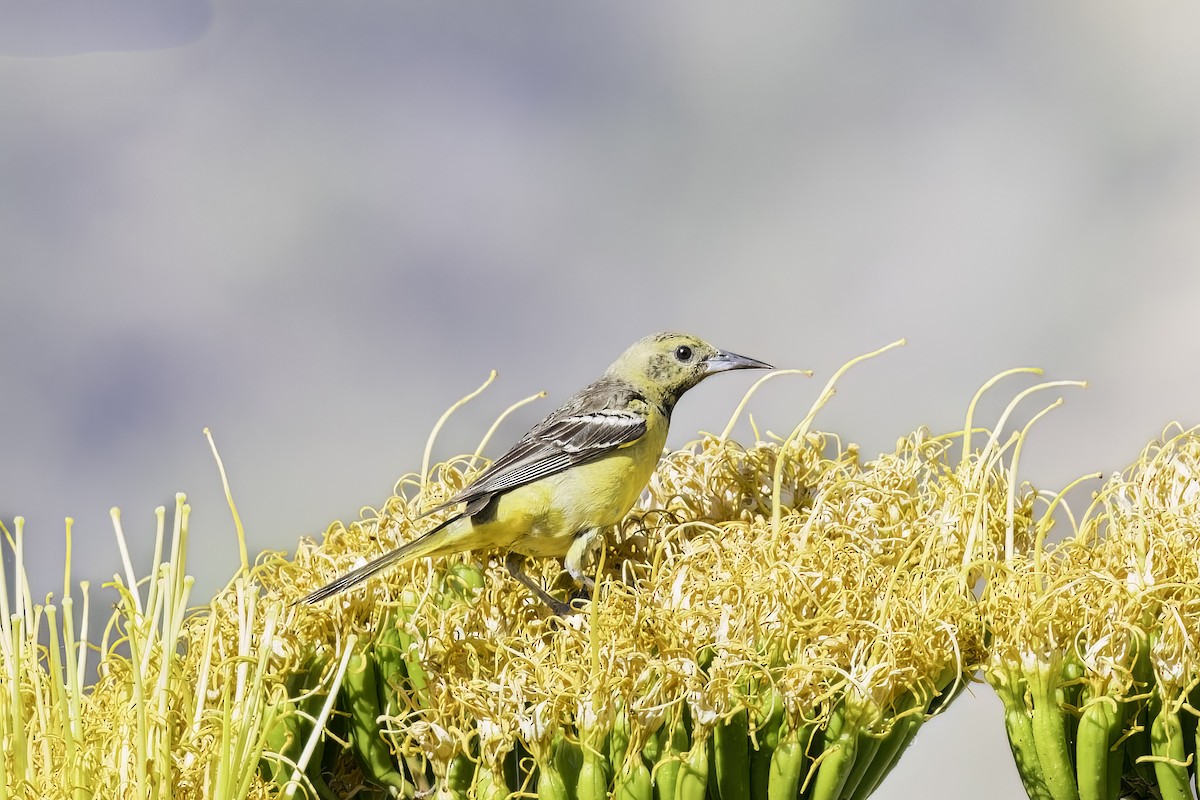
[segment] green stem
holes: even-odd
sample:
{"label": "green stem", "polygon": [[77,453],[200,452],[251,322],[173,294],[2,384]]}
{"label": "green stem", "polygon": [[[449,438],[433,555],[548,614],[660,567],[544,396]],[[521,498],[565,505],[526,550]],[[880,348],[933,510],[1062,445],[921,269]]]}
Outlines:
{"label": "green stem", "polygon": [[1076,771],[1080,800],[1118,800],[1123,749],[1116,745],[1122,734],[1122,718],[1119,701],[1115,698],[1107,695],[1095,696],[1085,704],[1078,725],[1076,739]]}
{"label": "green stem", "polygon": [[866,800],[881,784],[898,762],[900,757],[924,724],[925,718],[923,713],[912,713],[894,721],[892,729],[882,740],[873,757],[866,775],[850,796],[852,800]]}
{"label": "green stem", "polygon": [[749,787],[750,795],[757,800],[767,799],[772,760],[779,743],[784,719],[784,707],[782,696],[776,691],[772,690],[768,705],[757,722],[755,748],[749,755],[750,761]]}
{"label": "green stem", "polygon": [[691,747],[680,767],[675,786],[675,800],[704,800],[707,794],[708,774],[708,749],[711,745],[709,732],[697,728],[693,733]]}
{"label": "green stem", "polygon": [[844,701],[835,708],[828,721],[825,729],[824,744],[810,796],[811,800],[840,800],[857,756],[858,736],[858,721]]}
{"label": "green stem", "polygon": [[655,794],[655,800],[674,800],[680,772],[686,755],[690,748],[690,740],[681,711],[674,720],[669,721],[664,729],[664,735],[659,762],[652,772]]}
{"label": "green stem", "polygon": [[809,745],[814,735],[815,725],[809,724],[796,727],[789,727],[780,737],[771,760],[767,795],[770,800],[795,800],[799,795],[801,785],[806,776],[811,760],[808,754]]}
{"label": "green stem", "polygon": [[1191,758],[1187,753],[1179,715],[1173,708],[1173,703],[1164,701],[1159,712],[1152,721],[1150,734],[1152,751],[1154,758],[1154,769],[1162,800],[1192,800],[1189,785],[1188,767]]}
{"label": "green stem", "polygon": [[748,712],[743,708],[726,720],[717,724],[712,731],[712,743],[709,749],[710,759],[710,782],[715,800],[750,800]]}
{"label": "green stem", "polygon": [[1027,675],[1033,705],[1032,714],[1033,737],[1041,765],[1043,778],[1054,800],[1079,800],[1074,766],[1071,759],[1072,753],[1064,711],[1059,703],[1060,667],[1052,658],[1048,663],[1037,663]]}
{"label": "green stem", "polygon": [[986,678],[1003,704],[1005,710],[1004,721],[1014,761],[1026,792],[1030,800],[1053,800],[1053,796],[1044,778],[1038,749],[1035,742],[1032,713],[1026,700],[1027,684],[1019,669],[1002,666],[995,666],[986,672]]}

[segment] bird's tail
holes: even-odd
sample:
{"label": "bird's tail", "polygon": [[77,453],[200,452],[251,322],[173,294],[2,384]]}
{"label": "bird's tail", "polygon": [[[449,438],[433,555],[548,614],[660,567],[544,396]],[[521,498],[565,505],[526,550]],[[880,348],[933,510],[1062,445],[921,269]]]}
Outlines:
{"label": "bird's tail", "polygon": [[[450,538],[452,524],[461,520],[462,516],[454,516],[417,538],[349,572],[326,585],[312,592],[296,603],[312,604],[335,595],[361,582],[394,564],[401,563],[432,554],[442,548]],[[454,552],[454,547],[443,552]]]}

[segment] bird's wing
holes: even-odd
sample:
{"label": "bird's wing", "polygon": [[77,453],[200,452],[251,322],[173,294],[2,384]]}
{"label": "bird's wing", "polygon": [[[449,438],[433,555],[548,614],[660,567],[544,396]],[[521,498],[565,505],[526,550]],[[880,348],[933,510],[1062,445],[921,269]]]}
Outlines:
{"label": "bird's wing", "polygon": [[474,481],[446,502],[424,512],[421,517],[463,502],[467,504],[465,515],[469,516],[479,510],[495,495],[538,480],[600,457],[613,450],[637,441],[647,432],[646,416],[629,409],[629,393],[614,392],[612,388],[593,385],[576,396],[529,431],[520,441],[477,476]]}

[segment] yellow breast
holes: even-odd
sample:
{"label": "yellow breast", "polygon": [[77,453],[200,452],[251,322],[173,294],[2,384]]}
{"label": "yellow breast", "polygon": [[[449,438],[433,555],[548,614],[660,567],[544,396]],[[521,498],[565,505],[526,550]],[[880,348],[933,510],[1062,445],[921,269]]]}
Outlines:
{"label": "yellow breast", "polygon": [[511,550],[540,557],[560,557],[566,554],[575,535],[585,530],[613,525],[621,520],[640,496],[656,466],[665,443],[666,424],[654,426],[638,441],[592,462],[577,466],[510,492],[500,499],[497,518],[508,522]]}

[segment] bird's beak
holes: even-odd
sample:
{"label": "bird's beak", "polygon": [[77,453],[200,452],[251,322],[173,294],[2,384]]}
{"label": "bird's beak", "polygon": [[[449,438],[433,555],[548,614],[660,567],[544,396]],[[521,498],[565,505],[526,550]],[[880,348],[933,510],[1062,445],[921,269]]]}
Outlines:
{"label": "bird's beak", "polygon": [[759,360],[718,349],[717,353],[705,360],[705,374],[709,375],[720,372],[741,369],[775,369],[771,365]]}

